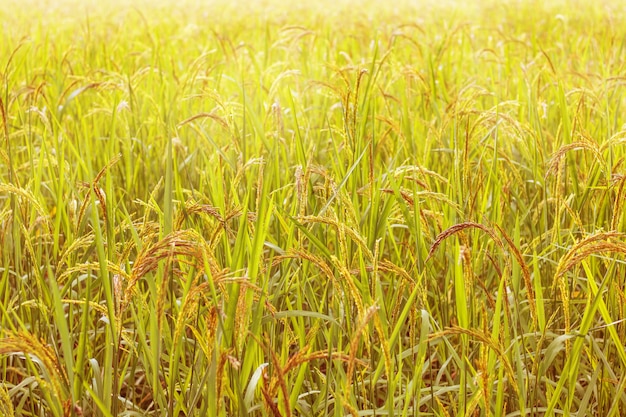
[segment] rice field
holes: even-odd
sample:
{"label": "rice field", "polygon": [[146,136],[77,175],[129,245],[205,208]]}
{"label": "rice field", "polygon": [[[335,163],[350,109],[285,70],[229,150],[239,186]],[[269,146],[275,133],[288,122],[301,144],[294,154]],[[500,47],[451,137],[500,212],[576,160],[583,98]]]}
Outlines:
{"label": "rice field", "polygon": [[626,265],[626,3],[621,1],[495,0],[465,2],[422,0],[384,4],[376,1],[322,0],[318,2],[161,0],[155,1],[5,0],[0,6],[0,416],[285,416],[619,416],[626,407]]}

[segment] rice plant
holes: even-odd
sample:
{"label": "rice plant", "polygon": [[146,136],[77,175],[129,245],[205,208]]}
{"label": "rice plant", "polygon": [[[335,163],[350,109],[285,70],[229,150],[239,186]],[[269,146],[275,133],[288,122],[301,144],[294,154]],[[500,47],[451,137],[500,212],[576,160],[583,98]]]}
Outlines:
{"label": "rice plant", "polygon": [[626,133],[626,4],[621,1],[503,0],[384,2],[347,0],[314,2],[164,0],[127,2],[8,0],[0,6],[0,394],[1,416],[525,416],[618,416],[626,405],[625,183]]}

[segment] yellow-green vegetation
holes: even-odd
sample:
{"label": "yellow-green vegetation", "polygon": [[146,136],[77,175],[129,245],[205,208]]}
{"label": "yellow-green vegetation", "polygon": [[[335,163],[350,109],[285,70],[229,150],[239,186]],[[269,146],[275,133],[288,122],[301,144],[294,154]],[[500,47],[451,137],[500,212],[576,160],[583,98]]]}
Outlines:
{"label": "yellow-green vegetation", "polygon": [[624,263],[626,252],[626,8],[619,1],[523,1],[382,3],[323,0],[314,4],[234,1],[98,2],[4,1],[0,13],[0,414],[11,416],[488,416],[619,415],[626,405],[626,275]]}

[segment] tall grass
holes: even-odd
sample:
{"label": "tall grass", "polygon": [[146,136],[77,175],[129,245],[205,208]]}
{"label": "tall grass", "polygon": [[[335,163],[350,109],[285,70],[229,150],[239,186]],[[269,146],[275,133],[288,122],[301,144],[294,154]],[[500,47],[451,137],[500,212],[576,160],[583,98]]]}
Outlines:
{"label": "tall grass", "polygon": [[0,6],[0,395],[0,414],[10,416],[376,416],[618,415],[626,405],[626,373],[624,187],[626,10],[621,2],[495,1],[466,4],[427,1],[386,6],[371,2],[320,1],[314,5],[234,2],[93,3],[31,1]]}

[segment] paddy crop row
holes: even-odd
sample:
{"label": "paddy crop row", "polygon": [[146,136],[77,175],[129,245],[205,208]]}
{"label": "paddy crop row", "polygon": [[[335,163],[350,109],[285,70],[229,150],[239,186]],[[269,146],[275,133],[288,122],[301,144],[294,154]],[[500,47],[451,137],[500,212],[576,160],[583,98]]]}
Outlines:
{"label": "paddy crop row", "polygon": [[0,395],[0,415],[17,416],[417,416],[618,415],[626,405],[624,226],[626,115],[626,10],[620,2],[497,1],[399,3],[387,6],[372,2],[324,1],[311,5],[258,2],[138,2],[134,4],[31,0],[26,4],[7,1],[0,9]]}

